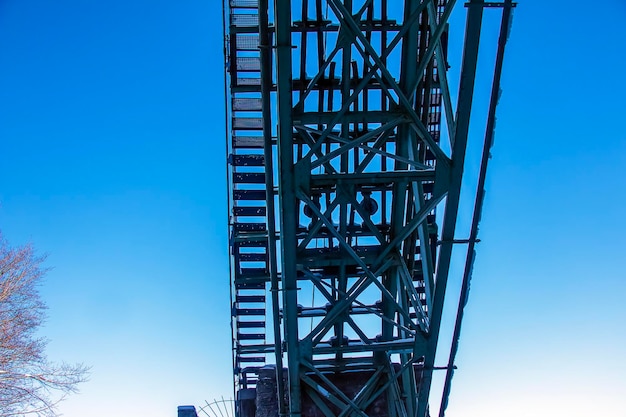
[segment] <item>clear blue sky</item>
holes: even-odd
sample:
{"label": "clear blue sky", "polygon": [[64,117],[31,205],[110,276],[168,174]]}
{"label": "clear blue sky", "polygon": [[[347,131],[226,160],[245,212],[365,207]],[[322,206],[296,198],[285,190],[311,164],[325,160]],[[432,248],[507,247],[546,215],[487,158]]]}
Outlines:
{"label": "clear blue sky", "polygon": [[[59,408],[66,417],[174,417],[178,405],[231,396],[231,374],[227,252],[221,1],[81,0],[0,1],[0,231],[14,244],[30,242],[48,255],[49,274],[41,293],[50,308],[45,330],[51,359],[83,362],[92,366],[91,380]],[[579,417],[593,415],[623,417],[626,410],[626,275],[624,271],[626,131],[623,122],[626,112],[626,2],[611,0],[589,6],[588,1],[526,1],[518,6],[506,59],[496,141],[490,168],[477,262],[449,409],[448,417]]]}

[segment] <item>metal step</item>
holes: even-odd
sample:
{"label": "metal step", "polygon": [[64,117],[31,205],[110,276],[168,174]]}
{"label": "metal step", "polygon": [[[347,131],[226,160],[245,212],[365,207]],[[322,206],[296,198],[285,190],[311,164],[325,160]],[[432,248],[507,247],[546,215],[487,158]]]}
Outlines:
{"label": "metal step", "polygon": [[264,329],[266,324],[265,321],[252,321],[248,322],[237,322],[237,328],[243,329],[243,328]]}
{"label": "metal step", "polygon": [[235,280],[235,288],[238,290],[265,290],[266,281],[264,280]]}
{"label": "metal step", "polygon": [[237,358],[237,362],[240,363],[256,363],[265,362],[265,358],[263,357],[243,357],[238,355]]}
{"label": "metal step", "polygon": [[235,298],[235,302],[238,303],[263,303],[267,300],[265,295],[241,295],[237,294]]}
{"label": "metal step", "polygon": [[230,20],[231,26],[242,27],[258,27],[259,23],[259,18],[257,14],[241,14],[231,13],[230,16]]}
{"label": "metal step", "polygon": [[229,4],[231,8],[252,8],[257,9],[259,4],[258,0],[230,0]]}
{"label": "metal step", "polygon": [[235,61],[236,66],[236,70],[240,72],[259,72],[261,68],[260,58],[254,57],[237,57]]}
{"label": "metal step", "polygon": [[260,78],[238,77],[232,81],[234,81],[234,87],[259,87],[259,89],[255,89],[250,91],[260,91],[261,82]]}
{"label": "metal step", "polygon": [[233,215],[236,216],[265,216],[267,211],[266,207],[233,207]]}
{"label": "metal step", "polygon": [[266,190],[233,190],[233,200],[266,200]]}
{"label": "metal step", "polygon": [[437,113],[429,113],[428,116],[428,124],[431,125],[440,125],[441,121],[441,113],[439,112],[435,112]]}
{"label": "metal step", "polygon": [[431,107],[439,107],[442,103],[442,97],[441,93],[436,93],[438,94],[432,94],[430,97],[430,103],[429,103]]}
{"label": "metal step", "polygon": [[[247,377],[248,374],[249,376],[249,373],[245,373],[246,377],[246,381],[245,382],[247,387],[250,388],[254,388],[256,385],[258,381],[258,378],[257,380],[256,375],[252,374],[255,376],[254,378],[251,378]],[[255,367],[248,367],[245,369],[252,369]],[[240,381],[240,385],[244,385],[241,383]]]}
{"label": "metal step", "polygon": [[241,333],[237,333],[237,339],[240,340],[264,340],[265,338],[265,334],[263,333],[253,333],[249,334]]}
{"label": "metal step", "polygon": [[237,51],[259,51],[259,35],[255,33],[246,34],[235,34],[235,46]]}
{"label": "metal step", "polygon": [[238,256],[238,260],[242,262],[267,262],[268,260],[268,255],[265,253],[241,253],[236,256]]}
{"label": "metal step", "polygon": [[235,130],[263,130],[263,118],[245,118],[237,117],[232,119],[232,128]]}
{"label": "metal step", "polygon": [[232,110],[237,111],[262,111],[262,100],[259,98],[236,98],[232,100]]}
{"label": "metal step", "polygon": [[237,232],[263,232],[267,230],[267,227],[265,223],[234,223],[233,225],[233,229]]}
{"label": "metal step", "polygon": [[268,237],[267,232],[245,232],[241,233],[234,231],[231,237],[231,244],[240,241],[266,241]]}
{"label": "metal step", "polygon": [[243,247],[247,248],[252,247],[260,247],[267,248],[267,240],[263,240],[253,239],[248,240],[244,238],[235,242],[234,242],[233,246],[236,251]]}
{"label": "metal step", "polygon": [[235,272],[239,277],[243,279],[250,278],[264,278],[268,276],[268,272],[266,268],[240,268],[240,270]]}
{"label": "metal step", "polygon": [[252,382],[256,384],[258,380],[255,375],[259,372],[257,371],[263,367],[257,366],[248,366],[242,369],[241,368],[241,373],[244,374],[253,374],[256,378],[247,378],[247,382],[249,386]]}
{"label": "metal step", "polygon": [[229,155],[229,162],[234,166],[264,166],[264,155],[260,154],[254,154],[250,155]]}
{"label": "metal step", "polygon": [[238,354],[256,354],[273,353],[275,350],[275,346],[272,342],[271,344],[261,343],[262,344],[244,345],[237,345],[235,348]]}
{"label": "metal step", "polygon": [[233,173],[233,183],[240,184],[264,184],[266,178],[264,173]]}
{"label": "metal step", "polygon": [[264,308],[236,308],[235,311],[235,315],[238,316],[264,316],[266,312]]}
{"label": "metal step", "polygon": [[233,148],[264,148],[264,138],[259,136],[233,136],[232,141]]}

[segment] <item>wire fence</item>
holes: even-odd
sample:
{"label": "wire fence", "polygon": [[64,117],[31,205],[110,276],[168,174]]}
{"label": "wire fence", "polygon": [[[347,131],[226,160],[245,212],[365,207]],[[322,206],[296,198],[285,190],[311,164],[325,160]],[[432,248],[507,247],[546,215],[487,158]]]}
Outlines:
{"label": "wire fence", "polygon": [[215,399],[211,402],[205,401],[206,404],[198,407],[198,414],[203,413],[207,417],[234,417],[234,403],[233,399],[224,399],[223,397],[220,399]]}

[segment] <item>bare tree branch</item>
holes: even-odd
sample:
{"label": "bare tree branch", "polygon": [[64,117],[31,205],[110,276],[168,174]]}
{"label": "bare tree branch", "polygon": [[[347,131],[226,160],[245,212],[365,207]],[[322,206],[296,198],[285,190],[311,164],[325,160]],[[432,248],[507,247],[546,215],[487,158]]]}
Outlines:
{"label": "bare tree branch", "polygon": [[29,245],[15,248],[10,247],[0,236],[0,413],[3,417],[29,415],[41,417],[54,417],[57,404],[69,394],[77,391],[77,386],[87,378],[88,368],[81,364],[53,363],[48,361],[45,354],[46,340],[35,334],[46,318],[45,312],[46,307],[40,297],[38,288],[47,270],[42,265],[45,257],[35,255],[33,248]]}

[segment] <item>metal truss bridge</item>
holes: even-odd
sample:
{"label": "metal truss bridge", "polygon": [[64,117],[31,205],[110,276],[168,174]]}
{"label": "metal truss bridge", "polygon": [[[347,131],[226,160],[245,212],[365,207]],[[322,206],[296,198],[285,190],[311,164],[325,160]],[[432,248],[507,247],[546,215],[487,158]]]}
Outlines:
{"label": "metal truss bridge", "polygon": [[[445,374],[438,412],[443,417],[449,394],[464,304],[467,296],[482,203],[483,186],[492,138],[503,56],[513,3],[470,0],[465,6],[467,16],[457,94],[452,98],[448,77],[448,41],[454,0],[274,0],[226,0],[225,15],[229,204],[234,375],[238,417],[282,415],[313,417],[350,416],[429,417],[433,372]],[[455,237],[467,146],[483,14],[486,8],[498,9],[502,16],[486,131],[469,236]],[[462,285],[447,363],[435,364],[449,278]],[[467,256],[459,277],[451,277],[452,250],[457,246],[463,247]]]}

